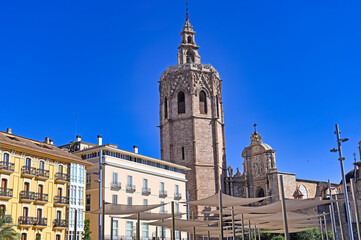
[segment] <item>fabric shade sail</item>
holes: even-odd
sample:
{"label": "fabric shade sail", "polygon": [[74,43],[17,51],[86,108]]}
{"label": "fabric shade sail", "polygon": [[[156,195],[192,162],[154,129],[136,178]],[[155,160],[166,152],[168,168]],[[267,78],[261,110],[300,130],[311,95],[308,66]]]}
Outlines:
{"label": "fabric shade sail", "polygon": [[[124,215],[135,214],[145,212],[159,207],[164,205],[166,204],[159,204],[143,206],[144,205],[125,205],[121,204],[105,203],[105,207],[104,212],[105,210],[105,215]],[[96,214],[102,214],[103,212],[103,207],[89,213]]]}
{"label": "fabric shade sail", "polygon": [[237,206],[246,205],[257,202],[262,201],[268,198],[269,197],[253,198],[241,198],[235,197],[218,192],[218,193],[215,194],[211,196],[200,200],[184,202],[191,205],[200,205],[205,206],[218,207],[219,205],[219,194],[222,194],[222,206],[225,207]]}
{"label": "fabric shade sail", "polygon": [[[172,214],[160,213],[142,212],[140,214],[140,220],[147,220],[145,221],[156,220],[167,219],[172,218]],[[132,220],[137,220],[137,215],[139,214],[133,214],[129,216],[125,216],[121,218]],[[186,213],[179,213],[174,215],[176,216],[174,217],[178,217],[183,215]]]}

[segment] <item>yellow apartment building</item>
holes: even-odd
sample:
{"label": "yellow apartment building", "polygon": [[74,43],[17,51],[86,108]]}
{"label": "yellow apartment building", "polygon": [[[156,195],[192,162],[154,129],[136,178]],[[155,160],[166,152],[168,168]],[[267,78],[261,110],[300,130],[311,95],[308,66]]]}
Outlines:
{"label": "yellow apartment building", "polygon": [[68,189],[70,182],[70,163],[77,163],[87,167],[92,166],[89,162],[81,160],[80,157],[71,154],[56,147],[49,138],[45,138],[44,142],[36,141],[12,134],[11,129],[6,132],[0,132],[0,179],[1,183],[0,198],[0,209],[12,217],[13,224],[19,226],[21,240],[33,240],[37,237],[43,240],[64,240],[67,238],[69,222],[68,221],[68,212],[69,200]]}
{"label": "yellow apartment building", "polygon": [[[87,168],[86,217],[90,219],[91,235],[91,239],[98,239],[99,219],[98,215],[91,214],[89,211],[93,211],[99,208],[99,183],[98,178],[100,151],[102,151],[103,164],[102,181],[102,195],[104,200],[108,203],[112,203],[132,205],[148,205],[165,203],[166,205],[157,209],[151,210],[151,212],[158,213],[171,213],[171,207],[170,202],[175,201],[175,213],[187,213],[186,206],[180,202],[186,201],[186,182],[185,171],[191,170],[190,169],[180,165],[143,155],[138,153],[138,147],[133,146],[133,152],[120,149],[114,144],[102,144],[102,136],[98,136],[98,143],[94,144],[81,141],[80,135],[77,139],[73,147],[75,150],[74,154],[94,164]],[[118,216],[114,216],[113,222],[111,223],[111,216],[106,214],[105,221],[105,239],[110,239],[111,233],[114,240],[130,240],[134,239],[136,221],[123,219]],[[149,225],[146,221],[142,221],[140,228],[141,239],[146,240],[156,237],[156,227]],[[166,229],[158,228],[158,237],[171,238],[170,229]],[[176,232],[176,240],[187,239],[187,233],[183,232]],[[64,145],[59,148],[69,149],[69,145]],[[113,232],[111,232],[111,224],[113,225]],[[186,219],[186,214],[182,216]]]}

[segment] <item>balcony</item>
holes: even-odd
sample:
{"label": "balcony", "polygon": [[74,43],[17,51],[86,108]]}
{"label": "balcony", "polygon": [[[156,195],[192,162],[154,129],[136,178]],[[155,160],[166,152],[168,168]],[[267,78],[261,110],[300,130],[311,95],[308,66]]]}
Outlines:
{"label": "balcony", "polygon": [[35,199],[35,194],[34,192],[26,191],[21,191],[20,194],[20,201],[23,202],[33,202]]}
{"label": "balcony", "polygon": [[55,182],[60,183],[66,183],[70,181],[70,177],[69,174],[66,174],[61,172],[57,172],[55,175]]}
{"label": "balcony", "polygon": [[159,193],[159,198],[166,198],[167,196],[167,191],[161,190]]}
{"label": "balcony", "polygon": [[119,182],[111,182],[111,190],[117,191],[121,189],[121,183]]}
{"label": "balcony", "polygon": [[41,229],[46,228],[47,226],[47,218],[41,218],[35,217],[34,216],[33,221],[34,228]]}
{"label": "balcony", "polygon": [[42,180],[46,180],[49,179],[49,170],[41,169],[37,169],[36,172],[36,179]]}
{"label": "balcony", "polygon": [[14,163],[10,163],[5,161],[0,161],[0,173],[10,174],[10,173],[14,172],[14,168],[15,164]]}
{"label": "balcony", "polygon": [[142,191],[142,195],[147,196],[149,196],[151,193],[151,189],[149,188],[143,188]]}
{"label": "balcony", "polygon": [[135,185],[128,184],[126,187],[126,192],[129,193],[134,193],[136,190]]}
{"label": "balcony", "polygon": [[21,216],[20,216],[18,220],[19,226],[22,228],[28,228],[32,227],[34,218],[33,217]]}
{"label": "balcony", "polygon": [[182,198],[182,197],[181,193],[175,193],[174,196],[174,200],[181,200]]}
{"label": "balcony", "polygon": [[57,206],[61,207],[65,206],[69,204],[69,197],[61,196],[55,196],[54,199],[54,205]]}
{"label": "balcony", "polygon": [[40,204],[46,204],[48,201],[48,194],[40,193],[35,193],[35,203]]}
{"label": "balcony", "polygon": [[36,176],[37,172],[37,169],[29,166],[23,166],[21,169],[22,178],[23,177],[32,178]]}
{"label": "balcony", "polygon": [[13,189],[5,188],[0,188],[0,199],[4,200],[8,200],[13,197]]}
{"label": "balcony", "polygon": [[53,222],[53,228],[56,230],[62,230],[67,228],[68,226],[68,220],[66,219],[55,219]]}

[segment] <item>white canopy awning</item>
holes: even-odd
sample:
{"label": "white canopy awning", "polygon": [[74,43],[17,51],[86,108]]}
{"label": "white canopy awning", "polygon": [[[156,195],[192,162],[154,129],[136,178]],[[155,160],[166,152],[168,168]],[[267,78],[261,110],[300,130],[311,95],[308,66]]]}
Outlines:
{"label": "white canopy awning", "polygon": [[[127,205],[121,204],[105,203],[105,215],[122,215],[135,214],[148,211],[159,207],[164,205],[166,204],[159,204],[143,206],[144,205]],[[89,213],[96,214],[102,214],[103,212],[103,207]]]}

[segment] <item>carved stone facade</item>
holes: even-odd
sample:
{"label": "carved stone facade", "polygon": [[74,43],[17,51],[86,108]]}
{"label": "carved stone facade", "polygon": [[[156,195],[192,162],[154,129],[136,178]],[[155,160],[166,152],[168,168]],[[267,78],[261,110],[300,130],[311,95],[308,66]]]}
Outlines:
{"label": "carved stone facade", "polygon": [[226,177],[226,192],[231,195],[241,197],[255,197],[270,196],[267,202],[272,202],[279,199],[279,175],[283,176],[285,195],[286,198],[296,198],[300,199],[313,198],[322,198],[326,197],[327,184],[328,183],[308,180],[296,179],[296,174],[280,172],[277,170],[275,152],[270,146],[262,141],[262,136],[256,130],[251,135],[251,144],[243,150],[242,155],[244,159],[243,166],[243,174],[240,173],[238,167],[235,174],[233,176],[233,171],[229,166],[228,171],[228,177]]}
{"label": "carved stone facade", "polygon": [[178,65],[168,67],[162,74],[159,82],[160,102],[160,122],[161,156],[162,159],[186,166],[192,169],[185,174],[188,181],[187,188],[191,199],[195,200],[207,197],[217,192],[221,187],[224,181],[226,162],[224,134],[223,106],[221,88],[221,80],[217,71],[210,65],[201,64],[197,46],[194,39],[194,32],[187,18],[187,20],[182,32],[182,41],[179,47],[178,60]]}

